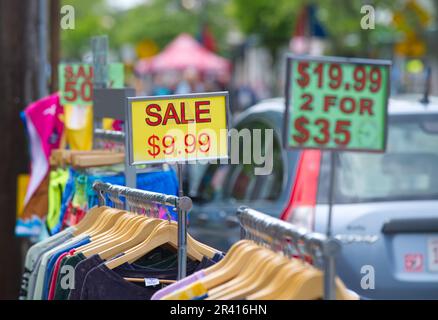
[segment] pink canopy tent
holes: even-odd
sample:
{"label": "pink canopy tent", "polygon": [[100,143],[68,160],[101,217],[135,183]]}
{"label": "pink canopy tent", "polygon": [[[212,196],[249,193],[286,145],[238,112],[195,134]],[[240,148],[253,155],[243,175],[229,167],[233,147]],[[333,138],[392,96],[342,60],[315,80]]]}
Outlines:
{"label": "pink canopy tent", "polygon": [[135,69],[140,73],[165,71],[174,70],[183,70],[187,68],[193,68],[202,72],[224,72],[229,73],[230,69],[230,64],[228,60],[211,52],[198,43],[194,38],[187,34],[181,34],[169,44],[165,48],[162,52],[150,59],[146,60],[140,60]]}

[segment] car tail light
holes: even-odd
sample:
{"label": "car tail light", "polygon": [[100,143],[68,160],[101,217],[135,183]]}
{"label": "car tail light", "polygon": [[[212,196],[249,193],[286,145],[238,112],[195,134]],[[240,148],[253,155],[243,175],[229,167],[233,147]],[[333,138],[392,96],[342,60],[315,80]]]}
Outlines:
{"label": "car tail light", "polygon": [[294,183],[288,203],[282,212],[281,219],[306,228],[310,230],[314,229],[315,210],[318,186],[318,182],[321,160],[321,152],[318,150],[304,150],[299,157]]}

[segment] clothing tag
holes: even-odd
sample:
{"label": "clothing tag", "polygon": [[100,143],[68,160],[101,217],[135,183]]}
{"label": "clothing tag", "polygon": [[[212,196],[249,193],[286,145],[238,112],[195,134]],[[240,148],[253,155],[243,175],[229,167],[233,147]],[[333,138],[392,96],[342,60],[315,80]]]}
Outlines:
{"label": "clothing tag", "polygon": [[154,286],[159,284],[159,279],[155,278],[146,278],[144,279],[145,281],[145,285],[146,287],[150,286]]}

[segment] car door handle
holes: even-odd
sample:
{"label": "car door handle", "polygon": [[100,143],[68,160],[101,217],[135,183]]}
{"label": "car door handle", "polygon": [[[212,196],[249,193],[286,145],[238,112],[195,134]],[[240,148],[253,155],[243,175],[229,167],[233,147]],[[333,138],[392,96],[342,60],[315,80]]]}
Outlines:
{"label": "car door handle", "polygon": [[198,223],[204,225],[208,222],[209,218],[208,214],[204,213],[200,213],[197,217],[197,219]]}
{"label": "car door handle", "polygon": [[386,234],[407,233],[433,233],[438,232],[438,218],[422,218],[414,219],[410,218],[408,219],[393,219],[388,221],[383,225],[382,229],[382,233]]}
{"label": "car door handle", "polygon": [[237,217],[233,215],[229,215],[225,218],[225,222],[228,227],[233,228],[237,227],[241,224],[240,223]]}

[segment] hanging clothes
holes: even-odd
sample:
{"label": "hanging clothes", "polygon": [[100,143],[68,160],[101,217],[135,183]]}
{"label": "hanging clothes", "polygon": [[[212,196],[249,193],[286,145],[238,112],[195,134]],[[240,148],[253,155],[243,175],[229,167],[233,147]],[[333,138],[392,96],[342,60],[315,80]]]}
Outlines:
{"label": "hanging clothes", "polygon": [[[59,101],[59,94],[57,93],[52,95],[45,97],[31,104],[24,110],[22,118],[25,122],[25,127],[29,138],[31,162],[31,173],[24,203],[24,209],[22,214],[17,221],[16,234],[19,236],[34,236],[39,235],[43,222],[44,218],[47,213],[47,193],[41,191],[41,189],[45,191],[47,187],[49,168],[49,158],[52,150],[60,147],[64,133],[63,114],[63,109]],[[33,199],[35,195],[37,198]]]}
{"label": "hanging clothes", "polygon": [[[167,283],[176,281],[178,271],[178,255],[173,246],[165,243],[150,250],[136,259],[132,263],[124,262],[115,266],[108,263],[131,254],[130,248],[136,249],[151,237],[158,228],[168,227],[173,230],[168,221],[106,207],[95,207],[87,211],[86,218],[73,227],[67,229],[31,247],[26,255],[26,268],[22,281],[21,299],[48,300],[111,300],[115,299],[148,300]],[[223,253],[200,245],[207,254],[194,253],[193,248],[189,248],[188,252],[196,257],[188,259],[186,267],[188,275],[198,272],[215,264],[223,258]],[[157,226],[150,229],[151,234],[139,232],[151,224]],[[74,275],[70,278],[65,270],[74,270]],[[69,279],[74,282],[68,285]],[[138,229],[138,232],[129,231]],[[125,224],[125,228],[120,227]]]}
{"label": "hanging clothes", "polygon": [[72,150],[92,150],[93,134],[93,113],[92,106],[87,106],[65,105],[64,108],[65,112],[65,116],[66,136],[68,144]]}
{"label": "hanging clothes", "polygon": [[48,209],[46,221],[47,227],[50,233],[53,233],[53,230],[56,226],[59,220],[59,216],[61,212],[62,197],[66,187],[69,178],[69,174],[68,170],[59,168],[50,172],[50,179],[48,193]]}

